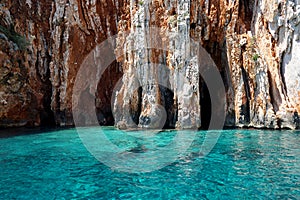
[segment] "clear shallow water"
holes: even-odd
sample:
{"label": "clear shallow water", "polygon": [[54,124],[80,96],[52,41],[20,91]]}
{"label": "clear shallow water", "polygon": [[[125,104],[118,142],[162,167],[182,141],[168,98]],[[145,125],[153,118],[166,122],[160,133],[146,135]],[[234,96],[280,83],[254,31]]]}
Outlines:
{"label": "clear shallow water", "polygon": [[[82,143],[75,129],[51,131],[38,134],[24,135],[6,138],[0,138],[0,198],[5,199],[81,199],[202,199],[300,199],[300,132],[287,131],[227,130],[222,131],[218,142],[207,156],[200,158],[199,153],[201,145],[207,132],[203,131],[196,132],[196,138],[185,154],[180,155],[178,160],[159,170],[146,173],[128,173],[115,171],[101,163],[90,154]],[[153,137],[151,141],[138,139],[112,128],[105,128],[104,131],[106,135],[113,143],[126,150],[138,153],[144,153],[160,146],[166,146],[173,139],[177,132],[173,131],[162,132]],[[96,130],[94,128],[83,129],[88,133]]]}

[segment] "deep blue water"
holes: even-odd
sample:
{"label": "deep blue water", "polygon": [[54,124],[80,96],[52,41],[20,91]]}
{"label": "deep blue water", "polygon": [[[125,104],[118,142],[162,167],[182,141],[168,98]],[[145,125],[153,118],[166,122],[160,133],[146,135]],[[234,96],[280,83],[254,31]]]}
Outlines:
{"label": "deep blue water", "polygon": [[[295,131],[229,130],[220,131],[218,141],[209,154],[203,157],[199,152],[204,139],[209,132],[203,131],[197,132],[193,141],[186,152],[180,154],[176,160],[168,165],[154,171],[143,173],[135,173],[121,172],[116,168],[102,164],[86,149],[75,129],[62,130],[0,138],[0,199],[7,199],[300,199],[300,133]],[[103,129],[107,139],[124,151],[115,153],[122,156],[114,159],[125,158],[132,153],[140,155],[149,153],[160,147],[165,147],[173,141],[178,131],[167,131],[158,133],[145,138],[134,137],[134,134],[128,134],[108,127]],[[95,132],[98,128],[83,128],[80,134]],[[168,153],[157,156],[158,161],[173,155]],[[141,161],[141,166],[149,167],[150,160]],[[105,144],[100,142],[104,153],[109,151]],[[107,157],[107,161],[112,157]]]}

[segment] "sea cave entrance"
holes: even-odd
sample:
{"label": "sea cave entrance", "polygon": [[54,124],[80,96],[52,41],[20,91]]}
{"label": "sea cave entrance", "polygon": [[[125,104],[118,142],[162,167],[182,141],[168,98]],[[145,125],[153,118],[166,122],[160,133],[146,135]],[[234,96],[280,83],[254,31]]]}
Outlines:
{"label": "sea cave entrance", "polygon": [[[160,99],[157,99],[164,108],[167,115],[165,120],[166,120],[164,124],[163,129],[174,129],[177,119],[177,107],[174,103],[174,95],[173,91],[168,88],[164,86],[159,84],[159,88],[160,96],[159,94]],[[142,87],[140,87],[135,91],[133,93],[130,102],[130,114],[133,121],[137,125],[143,121],[144,120],[140,121],[140,117],[142,110],[142,100],[143,92],[145,92]],[[158,116],[161,117],[163,116]]]}
{"label": "sea cave entrance", "polygon": [[208,130],[211,118],[211,101],[210,94],[208,88],[206,84],[202,79],[200,83],[200,98],[201,116],[201,129],[204,130]]}
{"label": "sea cave entrance", "polygon": [[119,80],[122,78],[123,74],[121,70],[122,69],[121,64],[116,61],[115,61],[107,67],[103,73],[100,80],[99,81],[97,86],[97,90],[95,96],[95,101],[96,113],[99,125],[108,126],[113,126],[114,124],[114,118],[111,105],[112,105],[112,100],[114,88]]}

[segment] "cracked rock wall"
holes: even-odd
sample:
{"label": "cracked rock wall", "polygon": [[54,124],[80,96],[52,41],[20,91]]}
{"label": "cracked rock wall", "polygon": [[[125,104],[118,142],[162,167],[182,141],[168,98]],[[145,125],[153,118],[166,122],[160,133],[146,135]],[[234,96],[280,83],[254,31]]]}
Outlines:
{"label": "cracked rock wall", "polygon": [[[16,1],[5,0],[0,2],[0,40],[1,45],[0,54],[1,79],[0,92],[0,126],[24,126],[57,125],[64,126],[73,125],[72,112],[72,89],[76,74],[85,57],[96,45],[104,40],[109,36],[117,33],[117,23],[121,14],[126,7],[126,2],[110,0],[100,1],[71,1],[67,0],[47,1],[22,0]],[[119,63],[114,62],[105,72],[105,78],[101,82],[103,91],[99,91],[96,100],[99,111],[99,121],[104,124],[108,123],[106,119],[112,119],[111,111],[103,108],[110,104],[110,98],[107,98],[106,92],[112,91],[113,85],[121,75]],[[21,49],[17,43],[21,42],[13,38],[14,34],[25,41]]]}
{"label": "cracked rock wall", "polygon": [[[23,0],[17,1],[3,0],[0,4],[0,127],[10,126],[73,125],[72,112],[72,90],[77,71],[87,54],[98,44],[110,36],[118,34],[116,49],[117,60],[108,67],[98,85],[95,101],[99,123],[109,125],[115,123],[120,128],[144,127],[151,128],[164,127],[192,128],[204,126],[211,113],[204,108],[209,107],[209,93],[205,92],[205,84],[199,75],[197,63],[192,52],[193,46],[190,42],[191,39],[204,47],[216,64],[223,79],[226,90],[226,126],[268,128],[299,128],[300,96],[300,68],[299,64],[300,40],[300,0],[294,0],[164,0],[139,1],[107,0],[92,1],[84,0],[57,0],[43,1]],[[158,37],[153,37],[153,32],[147,32],[152,25],[161,29]],[[152,47],[157,45],[168,46],[168,51],[151,49],[145,51],[145,47]],[[119,79],[122,79],[120,88],[114,93],[114,88]],[[82,84],[82,92],[89,92],[89,86]],[[172,34],[180,33],[181,38],[172,38]],[[136,50],[127,53],[129,47]]]}

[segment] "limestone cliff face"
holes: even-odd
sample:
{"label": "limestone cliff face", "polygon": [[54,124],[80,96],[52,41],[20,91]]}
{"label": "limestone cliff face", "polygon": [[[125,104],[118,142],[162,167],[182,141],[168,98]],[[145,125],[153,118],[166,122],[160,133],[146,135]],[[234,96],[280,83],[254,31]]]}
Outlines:
{"label": "limestone cliff face", "polygon": [[[0,97],[1,101],[0,108],[0,126],[23,126],[21,125],[37,126],[45,124],[55,124],[63,126],[68,125],[73,125],[72,112],[72,89],[75,77],[78,69],[86,55],[99,43],[106,39],[109,35],[113,35],[117,33],[117,25],[118,19],[126,5],[126,2],[104,1],[100,2],[80,1],[70,1],[66,0],[56,1],[35,1],[27,0],[17,1],[3,0],[0,5],[0,24],[3,30],[0,29],[1,35],[0,39],[1,47],[0,52],[1,74]],[[98,103],[98,107],[108,118],[112,118],[111,112],[104,108],[110,105],[110,99],[106,98],[105,92],[112,90],[114,81],[118,79],[121,74],[118,63],[114,63],[106,70],[106,80],[101,80],[104,91],[98,91],[99,98],[102,98],[102,103]],[[19,37],[26,42],[22,49],[18,46],[18,42],[11,37],[6,36],[12,34]],[[104,120],[103,116],[100,120]]]}
{"label": "limestone cliff face", "polygon": [[[251,0],[247,1],[221,0],[128,1],[110,0],[93,1],[77,0],[61,0],[43,1],[23,0],[19,1],[3,0],[0,5],[0,126],[36,126],[48,124],[73,125],[72,108],[72,91],[77,72],[85,58],[97,45],[111,36],[118,34],[115,49],[117,59],[105,71],[99,82],[95,97],[96,110],[100,124],[116,124],[119,128],[146,127],[150,128],[167,127],[188,128],[207,127],[210,121],[212,100],[209,95],[208,88],[204,78],[199,75],[202,68],[197,61],[193,46],[199,44],[207,51],[217,67],[222,77],[226,92],[226,103],[224,107],[226,116],[225,125],[230,126],[268,128],[299,128],[300,96],[300,68],[299,64],[300,40],[300,0]],[[89,84],[82,83],[82,94],[90,91]],[[121,78],[120,87],[114,90],[116,84]],[[153,26],[159,29],[148,29]]]}

